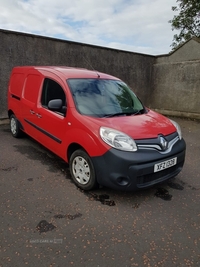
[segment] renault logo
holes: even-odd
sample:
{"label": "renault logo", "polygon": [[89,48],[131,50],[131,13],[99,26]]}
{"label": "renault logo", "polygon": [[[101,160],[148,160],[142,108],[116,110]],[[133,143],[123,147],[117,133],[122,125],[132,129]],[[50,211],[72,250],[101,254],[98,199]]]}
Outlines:
{"label": "renault logo", "polygon": [[164,137],[160,136],[159,140],[160,142],[161,148],[164,150],[166,150],[168,146],[168,143]]}

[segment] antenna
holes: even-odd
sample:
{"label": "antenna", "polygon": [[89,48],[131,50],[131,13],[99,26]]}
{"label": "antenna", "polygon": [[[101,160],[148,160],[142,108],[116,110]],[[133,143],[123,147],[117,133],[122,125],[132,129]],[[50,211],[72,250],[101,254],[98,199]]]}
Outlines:
{"label": "antenna", "polygon": [[96,72],[98,78],[100,78],[100,73],[99,75],[98,71],[95,70],[92,65],[84,56],[83,54],[83,58],[85,61],[90,67],[94,72]]}

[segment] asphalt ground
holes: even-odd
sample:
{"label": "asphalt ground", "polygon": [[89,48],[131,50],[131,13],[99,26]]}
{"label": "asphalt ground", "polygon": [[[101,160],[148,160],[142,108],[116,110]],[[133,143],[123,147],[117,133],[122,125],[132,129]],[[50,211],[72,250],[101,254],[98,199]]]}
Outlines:
{"label": "asphalt ground", "polygon": [[70,266],[103,267],[127,267],[131,266],[146,267],[200,267],[200,261],[200,139],[200,122],[180,119],[175,119],[181,126],[184,138],[187,144],[186,162],[182,171],[177,177],[167,182],[139,192],[121,192],[103,188],[87,193],[80,190],[71,182],[68,166],[60,159],[30,138],[26,136],[20,139],[12,138],[8,125],[0,125],[0,194],[1,198],[0,209],[1,218],[0,223],[0,267],[21,267],[25,266],[38,267],[66,267]]}

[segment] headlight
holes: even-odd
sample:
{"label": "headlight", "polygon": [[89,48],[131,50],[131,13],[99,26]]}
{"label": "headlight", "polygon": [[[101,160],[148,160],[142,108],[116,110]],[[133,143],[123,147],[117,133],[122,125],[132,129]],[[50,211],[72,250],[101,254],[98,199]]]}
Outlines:
{"label": "headlight", "polygon": [[171,122],[175,127],[179,136],[180,141],[182,138],[181,128],[180,127],[178,123],[172,120],[170,120]]}
{"label": "headlight", "polygon": [[137,151],[137,147],[135,142],[132,138],[125,134],[119,131],[109,128],[105,127],[101,127],[100,130],[100,135],[103,141],[109,145],[117,149],[125,151]]}

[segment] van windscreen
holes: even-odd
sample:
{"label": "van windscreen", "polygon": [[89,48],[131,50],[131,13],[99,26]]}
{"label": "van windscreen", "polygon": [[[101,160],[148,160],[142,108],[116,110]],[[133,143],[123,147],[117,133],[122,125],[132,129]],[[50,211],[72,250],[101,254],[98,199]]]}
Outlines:
{"label": "van windscreen", "polygon": [[126,116],[135,114],[144,113],[145,109],[141,102],[129,87],[125,83],[120,80],[96,79],[68,79],[67,81],[75,103],[77,109],[80,114],[96,117],[103,117],[122,116],[122,115]]}

